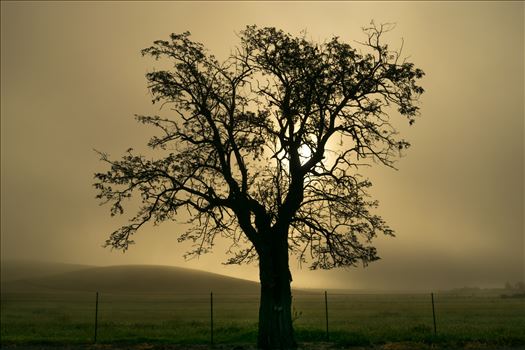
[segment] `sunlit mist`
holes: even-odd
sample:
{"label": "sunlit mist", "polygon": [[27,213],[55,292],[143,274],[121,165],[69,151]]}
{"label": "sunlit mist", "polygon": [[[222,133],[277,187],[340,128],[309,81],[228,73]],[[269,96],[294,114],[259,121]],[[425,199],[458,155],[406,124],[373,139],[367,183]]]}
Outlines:
{"label": "sunlit mist", "polygon": [[[125,254],[102,247],[110,234],[134,214],[138,199],[130,200],[122,216],[111,217],[107,206],[100,206],[95,196],[93,173],[107,170],[95,150],[101,150],[118,159],[132,146],[136,153],[154,157],[146,144],[156,131],[135,121],[135,115],[169,115],[175,111],[152,104],[144,74],[166,65],[140,55],[140,50],[173,33],[189,32],[220,60],[226,59],[238,43],[238,34],[246,25],[273,26],[296,35],[305,31],[308,38],[321,43],[336,35],[357,49],[364,38],[361,28],[371,23],[396,23],[384,40],[401,51],[426,72],[422,85],[426,91],[420,102],[421,116],[411,127],[394,109],[391,116],[400,135],[412,145],[401,153],[394,169],[374,163],[362,170],[359,178],[371,180],[370,200],[379,200],[377,212],[395,231],[396,237],[378,237],[374,242],[381,259],[367,267],[314,271],[290,258],[294,287],[397,290],[424,290],[458,288],[467,286],[503,287],[504,283],[524,280],[524,29],[524,2],[55,2],[1,1],[1,260],[53,261],[95,266],[138,264],[180,266],[256,281],[260,278],[256,264],[246,266],[224,265],[231,242],[223,237],[214,242],[213,252],[185,262],[183,255],[192,245],[176,240],[186,230],[187,213],[180,214],[180,221],[146,225],[134,238],[135,243]],[[312,150],[305,144],[299,151],[303,163],[312,156]],[[330,147],[337,152],[337,140]]]}

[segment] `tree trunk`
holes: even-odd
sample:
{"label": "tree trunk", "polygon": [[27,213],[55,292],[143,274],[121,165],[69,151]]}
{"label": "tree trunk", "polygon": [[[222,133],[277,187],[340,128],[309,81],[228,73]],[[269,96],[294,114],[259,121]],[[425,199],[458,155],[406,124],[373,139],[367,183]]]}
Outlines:
{"label": "tree trunk", "polygon": [[261,287],[260,306],[259,313],[258,348],[263,349],[295,349],[297,346],[294,336],[292,321],[291,306],[292,299],[291,292],[291,275],[288,264],[288,248],[286,240],[277,243],[273,241],[272,248],[259,253],[259,264]]}

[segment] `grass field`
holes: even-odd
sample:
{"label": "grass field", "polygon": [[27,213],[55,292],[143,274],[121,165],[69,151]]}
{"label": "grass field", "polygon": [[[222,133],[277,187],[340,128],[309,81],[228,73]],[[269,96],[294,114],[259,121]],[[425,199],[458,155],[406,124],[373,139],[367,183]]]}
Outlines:
{"label": "grass field", "polygon": [[[525,299],[502,299],[497,294],[480,295],[441,293],[435,294],[435,304],[437,335],[434,330],[431,299],[429,294],[337,294],[328,292],[329,341],[346,346],[363,346],[393,342],[411,342],[444,344],[483,343],[511,346],[525,345]],[[205,344],[210,342],[210,293],[188,295],[154,294],[117,294],[101,293],[99,298],[97,342]],[[95,330],[95,293],[71,293],[62,292],[58,293],[3,293],[1,299],[1,344],[53,343],[73,344],[93,342]],[[258,295],[214,294],[214,343],[222,344],[255,343],[257,328]],[[326,320],[324,294],[297,293],[294,298],[296,336],[299,342],[321,342],[326,340]]]}

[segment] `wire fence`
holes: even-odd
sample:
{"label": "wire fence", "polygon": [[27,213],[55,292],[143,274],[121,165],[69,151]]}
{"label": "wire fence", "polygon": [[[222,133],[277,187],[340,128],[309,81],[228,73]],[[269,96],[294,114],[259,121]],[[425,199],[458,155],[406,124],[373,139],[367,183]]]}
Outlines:
{"label": "wire fence", "polygon": [[[245,294],[205,292],[194,294],[84,293],[1,293],[1,341],[64,342],[150,341],[154,340],[181,343],[224,343],[252,341],[256,338],[258,318],[259,296],[255,294]],[[505,299],[496,295],[484,296],[444,293],[408,294],[346,294],[327,291],[318,293],[294,292],[292,310],[294,326],[298,340],[311,341],[331,341],[351,336],[371,340],[414,340],[438,336],[467,337],[475,339],[490,337],[508,338],[525,342],[525,338],[522,334],[525,327],[525,299]]]}

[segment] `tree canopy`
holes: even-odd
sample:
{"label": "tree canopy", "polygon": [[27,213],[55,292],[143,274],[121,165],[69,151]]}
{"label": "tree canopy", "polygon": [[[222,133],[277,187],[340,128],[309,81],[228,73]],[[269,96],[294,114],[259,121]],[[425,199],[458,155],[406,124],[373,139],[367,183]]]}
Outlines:
{"label": "tree canopy", "polygon": [[419,113],[417,100],[424,90],[417,82],[424,75],[423,71],[401,57],[401,50],[392,50],[380,40],[390,26],[373,24],[364,30],[366,39],[355,48],[336,37],[322,43],[313,42],[304,35],[294,36],[277,29],[249,26],[239,33],[240,43],[222,63],[207,51],[202,44],[192,41],[189,32],[171,35],[168,40],[158,40],[142,51],[143,55],[172,62],[172,69],[151,71],[146,76],[154,102],[163,105],[165,116],[136,116],[139,122],[156,127],[160,133],[149,141],[149,146],[157,151],[158,158],[151,159],[129,150],[120,160],[112,160],[106,153],[100,153],[103,161],[109,163],[110,170],[95,174],[99,200],[111,203],[111,214],[123,214],[123,202],[136,193],[143,204],[129,223],[111,234],[106,245],[125,251],[132,242],[132,235],[147,222],[158,223],[175,219],[182,210],[190,213],[191,228],[179,236],[179,240],[191,240],[196,244],[190,254],[201,254],[209,251],[218,235],[232,241],[230,264],[255,260],[263,254],[270,240],[287,240],[287,250],[314,268],[330,268],[371,262],[379,258],[371,240],[379,234],[393,235],[393,231],[373,210],[378,204],[366,194],[372,182],[359,176],[359,170],[364,164],[379,163],[392,167],[400,152],[410,144],[398,135],[391,118],[399,115],[412,125]]}

